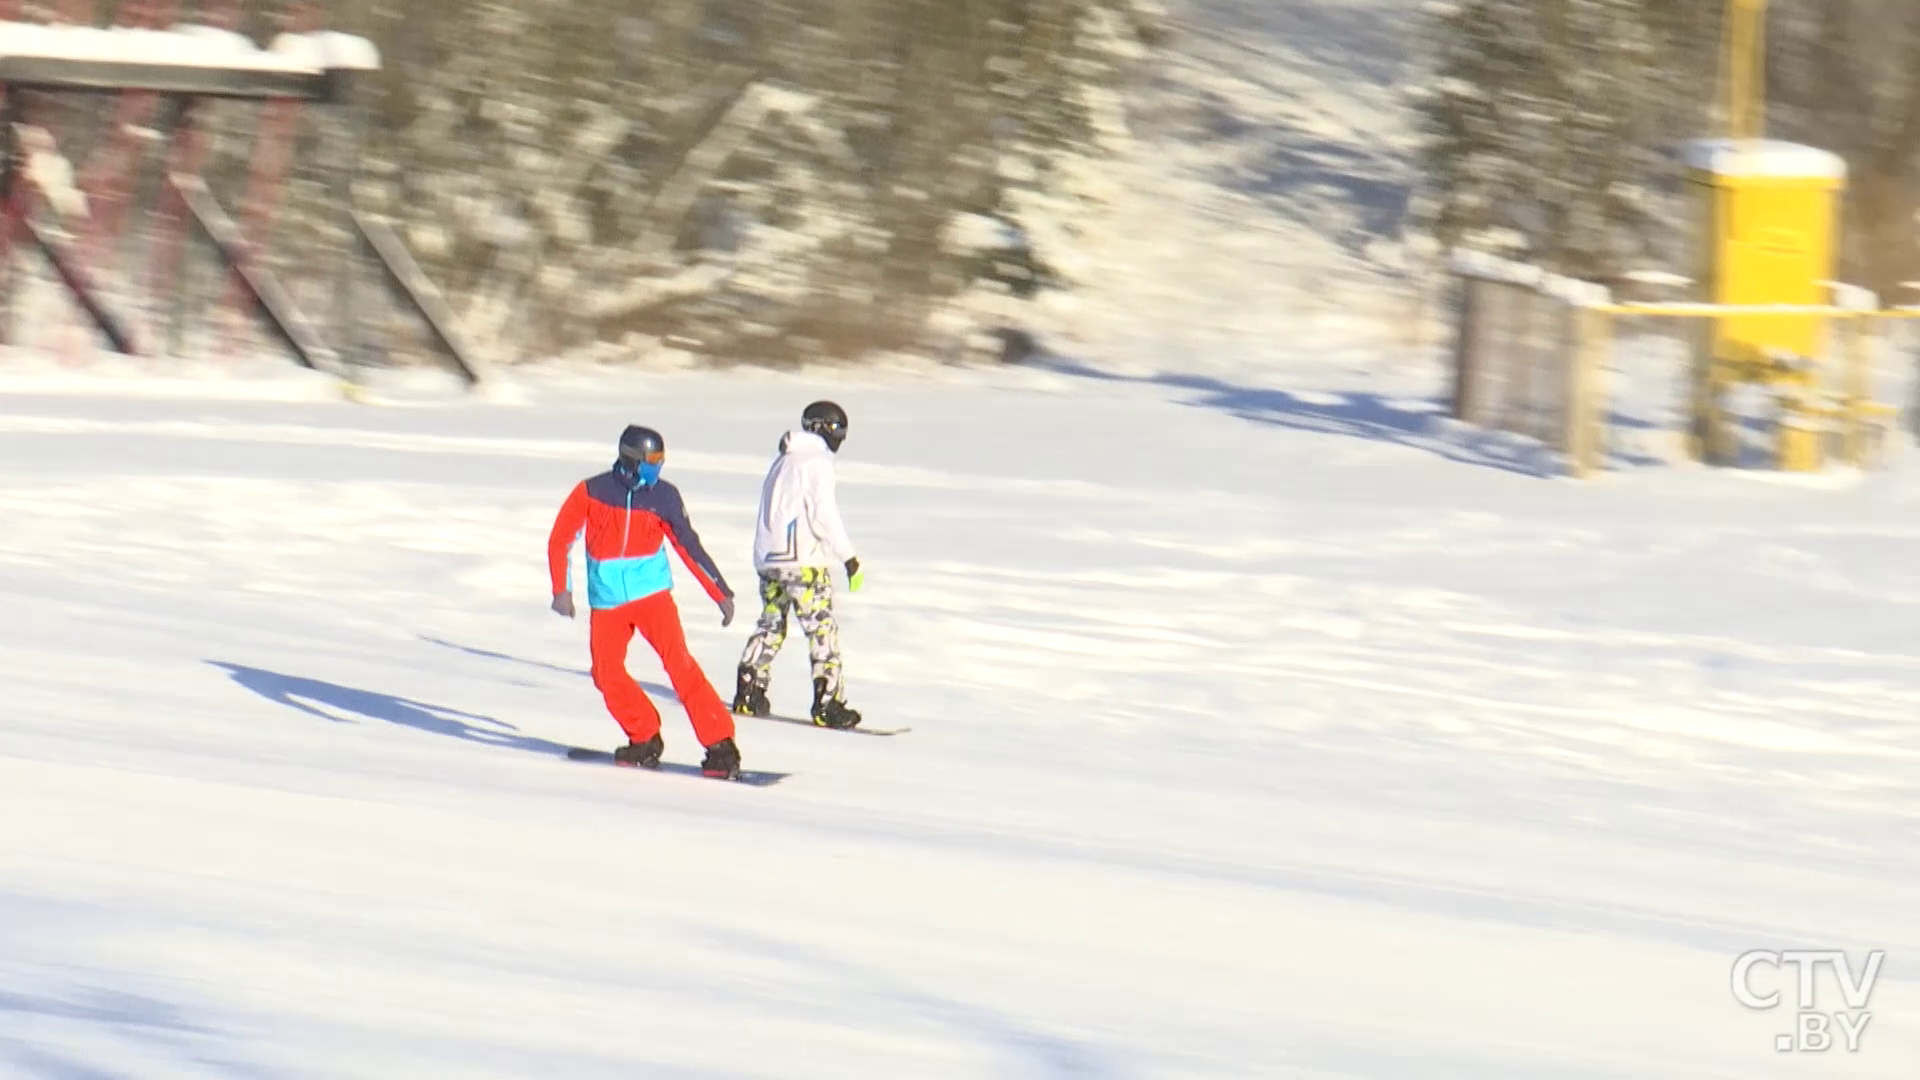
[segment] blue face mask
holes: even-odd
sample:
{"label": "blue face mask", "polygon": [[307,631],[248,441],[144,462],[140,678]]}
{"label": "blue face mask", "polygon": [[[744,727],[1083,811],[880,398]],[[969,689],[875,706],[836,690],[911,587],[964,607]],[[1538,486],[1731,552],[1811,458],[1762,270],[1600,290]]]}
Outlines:
{"label": "blue face mask", "polygon": [[662,468],[662,463],[636,463],[623,459],[615,463],[613,471],[626,482],[630,488],[651,487],[657,482]]}

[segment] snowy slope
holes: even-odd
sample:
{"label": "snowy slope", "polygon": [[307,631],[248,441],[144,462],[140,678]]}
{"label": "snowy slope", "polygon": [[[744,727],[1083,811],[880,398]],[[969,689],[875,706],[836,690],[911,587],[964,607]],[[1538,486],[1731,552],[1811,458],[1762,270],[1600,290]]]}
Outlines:
{"label": "snowy slope", "polygon": [[[1813,491],[1688,470],[1643,470],[1583,488],[1422,434],[1422,403],[1385,388],[1142,383],[1057,371],[798,377],[765,373],[543,377],[520,403],[378,409],[288,400],[0,390],[0,1075],[27,1077],[1460,1077],[1907,1077],[1920,1056],[1920,829],[1915,474],[1910,468]],[[558,748],[615,740],[585,673],[585,631],[545,611],[542,541],[566,487],[603,464],[624,422],[659,424],[695,520],[737,586],[745,580],[753,495],[778,433],[802,403],[825,392],[852,410],[842,499],[871,580],[843,609],[852,698],[874,721],[916,729],[888,740],[742,720],[746,763],[796,774],[765,791],[568,763]],[[1739,951],[1798,946],[1890,951],[1863,1050],[1808,1059],[1773,1052],[1789,1020],[1736,1005],[1727,978]],[[700,661],[724,682],[743,640],[682,577],[678,593]],[[796,649],[777,667],[776,706],[804,707],[804,663]],[[663,697],[670,761],[698,760],[684,717]]]}
{"label": "snowy slope", "polygon": [[1125,99],[1129,138],[1098,164],[1102,175],[1072,265],[1074,291],[1044,295],[1038,312],[1025,312],[1051,349],[1126,371],[1205,371],[1234,378],[1323,356],[1351,366],[1358,350],[1406,353],[1432,341],[1434,327],[1422,323],[1426,266],[1408,257],[1402,226],[1417,180],[1412,165],[1416,131],[1405,88],[1418,75],[1411,46],[1420,6],[1410,0],[1181,0],[1167,3],[1167,38],[1142,63]]}

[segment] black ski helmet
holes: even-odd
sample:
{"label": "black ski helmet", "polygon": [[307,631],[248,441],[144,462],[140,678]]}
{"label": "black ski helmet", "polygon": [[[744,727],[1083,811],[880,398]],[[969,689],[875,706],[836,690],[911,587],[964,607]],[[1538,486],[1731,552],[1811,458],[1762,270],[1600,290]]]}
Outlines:
{"label": "black ski helmet", "polygon": [[634,490],[654,485],[658,481],[664,462],[665,449],[664,438],[652,428],[635,425],[627,427],[620,438],[619,455],[612,472]]}
{"label": "black ski helmet", "polygon": [[820,436],[827,444],[831,450],[837,452],[847,436],[849,421],[845,410],[835,403],[823,400],[812,403],[803,410],[801,424],[803,430]]}
{"label": "black ski helmet", "polygon": [[623,432],[619,442],[619,453],[623,462],[635,465],[643,463],[658,464],[664,458],[665,445],[663,436],[652,428],[630,424]]}

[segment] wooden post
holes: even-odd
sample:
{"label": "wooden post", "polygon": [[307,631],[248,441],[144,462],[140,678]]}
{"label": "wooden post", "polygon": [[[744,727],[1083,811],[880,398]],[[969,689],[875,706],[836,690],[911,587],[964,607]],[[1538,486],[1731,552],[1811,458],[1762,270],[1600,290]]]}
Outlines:
{"label": "wooden post", "polygon": [[0,104],[0,208],[6,208],[0,214],[0,345],[14,345],[13,314],[17,298],[15,294],[21,281],[14,249],[18,234],[12,211],[16,199],[24,196],[18,189],[21,184],[21,153],[15,128],[21,116],[20,91],[11,86],[0,85],[0,94],[4,94],[4,102]]}
{"label": "wooden post", "polygon": [[1866,426],[1870,409],[1871,385],[1870,369],[1872,336],[1870,318],[1863,313],[1839,322],[1845,337],[1845,390],[1843,394],[1844,453],[1847,461],[1856,468],[1866,466]]}
{"label": "wooden post", "polygon": [[1567,383],[1566,452],[1571,472],[1577,478],[1585,478],[1600,470],[1604,461],[1609,410],[1606,405],[1605,371],[1606,361],[1611,352],[1613,316],[1603,308],[1581,304],[1570,312],[1574,328]]}
{"label": "wooden post", "polygon": [[1533,434],[1531,411],[1536,380],[1535,369],[1540,359],[1541,311],[1547,299],[1532,288],[1505,286],[1511,310],[1517,310],[1517,317],[1508,324],[1511,334],[1500,354],[1501,398],[1499,409],[1492,417],[1490,426],[1498,430],[1519,434]]}
{"label": "wooden post", "polygon": [[1481,405],[1477,354],[1482,343],[1479,339],[1478,325],[1483,298],[1481,284],[1474,277],[1462,275],[1457,279],[1461,293],[1458,306],[1458,321],[1454,352],[1453,418],[1469,423],[1476,423]]}
{"label": "wooden post", "polygon": [[1564,300],[1544,291],[1537,291],[1532,296],[1535,313],[1534,349],[1529,358],[1529,380],[1527,386],[1527,427],[1519,433],[1547,444],[1559,441],[1564,433],[1564,420],[1555,423],[1553,414],[1566,396],[1567,352],[1578,347],[1573,321],[1577,316],[1577,309]]}
{"label": "wooden post", "polygon": [[1613,357],[1616,326],[1615,317],[1607,310],[1593,309],[1592,314],[1593,322],[1588,343],[1591,351],[1585,390],[1589,404],[1588,446],[1592,468],[1597,471],[1604,468],[1611,432],[1610,386],[1608,379],[1610,361]]}
{"label": "wooden post", "polygon": [[1590,472],[1587,445],[1589,431],[1588,408],[1590,353],[1589,338],[1593,329],[1592,311],[1584,307],[1576,307],[1570,313],[1572,330],[1563,378],[1564,400],[1562,448],[1572,476],[1584,479]]}
{"label": "wooden post", "polygon": [[1712,462],[1715,417],[1713,413],[1716,365],[1715,343],[1719,335],[1714,332],[1719,317],[1699,319],[1700,332],[1695,338],[1689,382],[1689,429],[1686,443],[1691,460],[1704,464]]}

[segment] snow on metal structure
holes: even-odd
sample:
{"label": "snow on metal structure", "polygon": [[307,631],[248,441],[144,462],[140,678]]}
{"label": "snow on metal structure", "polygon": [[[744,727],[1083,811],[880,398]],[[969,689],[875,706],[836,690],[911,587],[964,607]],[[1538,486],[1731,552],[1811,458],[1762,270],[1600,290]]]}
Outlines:
{"label": "snow on metal structure", "polygon": [[1846,179],[1848,172],[1845,160],[1833,152],[1810,146],[1776,140],[1748,140],[1713,138],[1688,141],[1681,145],[1679,159],[1686,168],[1717,176],[1742,177]]}
{"label": "snow on metal structure", "polygon": [[164,29],[59,25],[5,22],[0,23],[0,83],[12,88],[58,91],[144,91],[218,98],[294,98],[312,101],[330,100],[329,78],[336,73],[379,70],[380,58],[371,41],[337,33],[281,34],[268,49],[260,49],[240,33],[219,26],[190,25]]}
{"label": "snow on metal structure", "polygon": [[364,38],[333,32],[281,33],[265,51],[242,34],[222,27],[206,25],[177,25],[170,29],[119,26],[107,28],[14,22],[0,23],[0,61],[47,60],[196,67],[227,71],[254,70],[315,74],[330,70],[379,71],[381,63],[377,48]]}

